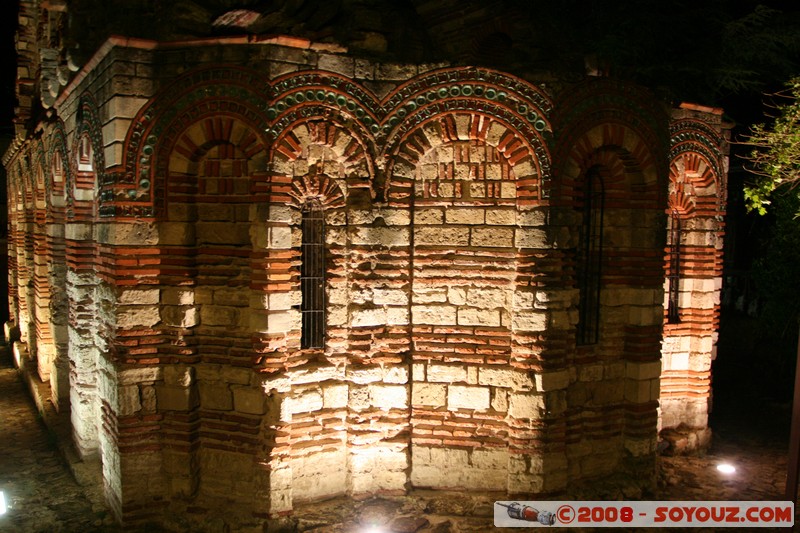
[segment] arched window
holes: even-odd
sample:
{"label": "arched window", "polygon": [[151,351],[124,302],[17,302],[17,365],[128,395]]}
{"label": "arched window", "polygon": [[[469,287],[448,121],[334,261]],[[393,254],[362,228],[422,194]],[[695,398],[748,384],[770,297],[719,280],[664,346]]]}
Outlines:
{"label": "arched window", "polygon": [[83,135],[80,139],[78,149],[78,171],[89,172],[93,172],[93,148],[88,135]]}
{"label": "arched window", "polygon": [[310,199],[304,205],[302,211],[302,223],[301,274],[300,278],[302,299],[301,306],[302,323],[301,342],[301,348],[323,348],[325,339],[325,303],[325,228],[324,213],[321,203],[316,199]]}
{"label": "arched window", "polygon": [[674,208],[669,217],[669,237],[668,248],[669,260],[668,283],[668,299],[667,322],[671,324],[680,323],[679,308],[680,263],[681,245],[680,247],[681,233],[681,227],[679,213]]}
{"label": "arched window", "polygon": [[598,342],[599,336],[600,302],[601,280],[602,274],[601,269],[603,249],[603,223],[605,194],[603,179],[597,168],[592,168],[587,173],[584,184],[583,199],[583,218],[577,254],[577,275],[580,294],[579,311],[579,320],[577,330],[577,344],[582,345],[594,344]]}

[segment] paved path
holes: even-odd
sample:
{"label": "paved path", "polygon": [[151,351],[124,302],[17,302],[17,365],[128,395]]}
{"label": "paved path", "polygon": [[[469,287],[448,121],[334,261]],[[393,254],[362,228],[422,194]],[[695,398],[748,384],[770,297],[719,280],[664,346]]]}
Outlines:
{"label": "paved path", "polygon": [[108,521],[108,514],[105,509],[93,509],[83,490],[76,482],[55,445],[54,439],[41,421],[33,403],[11,362],[6,350],[1,350],[0,357],[0,487],[10,508],[6,514],[0,517],[0,532],[95,533],[113,530],[103,528],[104,519]]}

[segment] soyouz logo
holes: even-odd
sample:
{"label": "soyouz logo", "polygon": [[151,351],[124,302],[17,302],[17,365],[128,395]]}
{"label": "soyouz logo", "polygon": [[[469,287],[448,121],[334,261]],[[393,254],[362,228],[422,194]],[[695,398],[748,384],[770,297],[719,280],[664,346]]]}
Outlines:
{"label": "soyouz logo", "polygon": [[499,527],[713,527],[780,527],[791,528],[794,524],[794,503],[790,501],[639,501],[635,502],[583,501],[496,501],[494,507],[494,526]]}

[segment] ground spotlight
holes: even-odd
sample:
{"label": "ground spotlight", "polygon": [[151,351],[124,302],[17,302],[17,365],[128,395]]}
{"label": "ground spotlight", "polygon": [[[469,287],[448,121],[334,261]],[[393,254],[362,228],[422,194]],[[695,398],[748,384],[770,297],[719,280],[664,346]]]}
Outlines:
{"label": "ground spotlight", "polygon": [[736,472],[736,468],[732,464],[726,463],[721,463],[716,466],[718,471],[724,474],[732,474]]}

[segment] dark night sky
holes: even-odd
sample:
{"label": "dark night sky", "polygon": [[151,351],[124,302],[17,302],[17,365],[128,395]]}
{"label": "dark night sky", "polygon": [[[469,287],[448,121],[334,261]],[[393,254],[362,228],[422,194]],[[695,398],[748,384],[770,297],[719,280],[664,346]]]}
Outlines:
{"label": "dark night sky", "polygon": [[0,135],[8,133],[11,127],[14,111],[15,100],[16,54],[14,42],[17,23],[17,0],[6,0],[0,10],[0,56],[1,60],[0,65]]}

